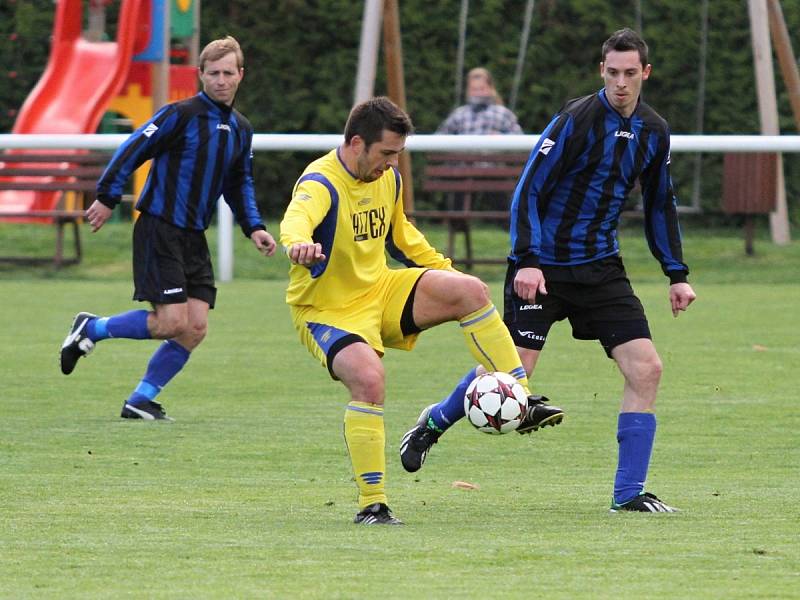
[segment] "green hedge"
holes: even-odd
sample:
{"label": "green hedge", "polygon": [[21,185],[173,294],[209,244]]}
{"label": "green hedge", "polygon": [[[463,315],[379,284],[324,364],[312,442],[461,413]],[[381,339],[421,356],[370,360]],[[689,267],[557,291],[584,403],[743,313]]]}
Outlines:
{"label": "green hedge", "polygon": [[[203,0],[201,20],[202,42],[227,33],[238,37],[246,53],[246,74],[237,104],[260,132],[340,132],[352,103],[363,7],[363,3],[338,0],[274,0],[258,4],[243,0]],[[636,0],[540,0],[535,3],[534,19],[516,109],[525,132],[538,133],[567,98],[590,93],[602,86],[598,71],[600,45],[610,32],[624,26],[635,26]],[[429,2],[425,0],[403,0],[400,5],[407,106],[420,133],[432,132],[453,106],[460,2]],[[700,2],[696,0],[639,0],[642,10],[642,29],[651,49],[652,76],[645,87],[646,98],[669,121],[674,133],[695,133],[700,36]],[[746,0],[718,0],[710,1],[704,134],[758,133],[759,126]],[[9,0],[0,4],[0,47],[7,58],[6,86],[0,86],[0,130],[9,131],[13,123],[14,114],[38,79],[46,62],[54,8],[52,0]],[[499,92],[508,99],[516,63],[526,0],[488,0],[470,3],[464,68],[483,64],[494,73]],[[257,156],[256,171],[260,202],[266,214],[275,218],[284,207],[294,181],[313,153],[262,153]],[[702,204],[709,211],[720,210],[721,155],[710,155],[703,158]],[[673,174],[682,205],[690,202],[695,158],[682,153],[673,159]],[[799,222],[795,199],[800,193],[800,162],[795,154],[786,156],[787,183],[794,221]],[[788,97],[775,62],[782,132],[796,133]],[[800,3],[783,1],[784,13],[796,52],[800,50]],[[376,93],[386,92],[384,69],[379,69]],[[413,157],[417,179],[424,156]]]}

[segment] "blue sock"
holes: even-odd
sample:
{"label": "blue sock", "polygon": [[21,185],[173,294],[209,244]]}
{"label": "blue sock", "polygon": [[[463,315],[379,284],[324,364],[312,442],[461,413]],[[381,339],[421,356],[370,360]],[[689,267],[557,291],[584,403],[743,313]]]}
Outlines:
{"label": "blue sock", "polygon": [[444,431],[465,416],[464,407],[464,398],[466,390],[469,385],[477,376],[477,366],[468,372],[457,385],[449,396],[434,406],[431,411],[429,417],[429,423],[432,423],[439,430]]}
{"label": "blue sock", "polygon": [[142,310],[134,310],[110,317],[103,317],[90,320],[86,329],[88,337],[94,342],[109,338],[144,339],[150,339],[151,336],[147,327],[147,318],[150,311]]}
{"label": "blue sock", "polygon": [[653,413],[634,413],[619,413],[617,438],[619,446],[618,466],[614,486],[614,501],[619,504],[629,501],[643,492],[656,430],[656,419]]}
{"label": "blue sock", "polygon": [[191,352],[173,340],[167,340],[161,344],[149,361],[145,375],[131,395],[127,402],[133,405],[154,399],[161,390],[183,367],[189,358]]}

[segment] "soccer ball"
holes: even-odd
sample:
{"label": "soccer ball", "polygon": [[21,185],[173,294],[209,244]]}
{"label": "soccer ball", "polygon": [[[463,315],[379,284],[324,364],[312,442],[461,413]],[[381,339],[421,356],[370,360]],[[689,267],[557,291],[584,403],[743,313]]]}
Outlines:
{"label": "soccer ball", "polygon": [[465,414],[472,425],[482,432],[492,434],[503,434],[516,430],[526,413],[528,404],[527,395],[523,387],[513,376],[503,372],[493,372],[479,376],[471,382],[466,391],[464,401]]}

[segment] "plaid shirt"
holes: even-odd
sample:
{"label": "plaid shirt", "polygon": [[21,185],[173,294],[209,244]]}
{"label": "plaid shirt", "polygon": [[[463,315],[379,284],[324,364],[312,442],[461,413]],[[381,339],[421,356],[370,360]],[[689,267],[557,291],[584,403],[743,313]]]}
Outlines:
{"label": "plaid shirt", "polygon": [[505,106],[498,104],[490,105],[466,105],[456,108],[439,127],[436,132],[440,134],[522,134],[523,132],[514,113]]}

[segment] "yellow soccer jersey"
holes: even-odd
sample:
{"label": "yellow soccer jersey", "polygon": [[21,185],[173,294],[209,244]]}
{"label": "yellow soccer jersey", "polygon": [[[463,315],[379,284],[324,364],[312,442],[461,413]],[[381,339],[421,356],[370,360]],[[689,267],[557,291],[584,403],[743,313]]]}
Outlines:
{"label": "yellow soccer jersey", "polygon": [[286,299],[289,305],[312,305],[318,308],[349,306],[364,296],[388,269],[385,250],[394,258],[407,266],[452,269],[451,261],[435,250],[415,227],[407,221],[402,207],[401,178],[396,169],[390,169],[374,182],[362,182],[346,169],[335,149],[309,165],[296,183],[292,198],[280,226],[280,242],[286,249],[295,243],[320,242],[326,260],[311,267],[292,265]]}

